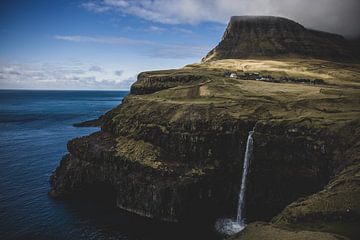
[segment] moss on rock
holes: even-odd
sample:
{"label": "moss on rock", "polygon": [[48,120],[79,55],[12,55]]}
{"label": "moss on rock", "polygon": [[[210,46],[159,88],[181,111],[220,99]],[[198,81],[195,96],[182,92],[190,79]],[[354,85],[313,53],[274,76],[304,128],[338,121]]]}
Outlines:
{"label": "moss on rock", "polygon": [[295,230],[283,228],[273,225],[261,222],[256,222],[249,225],[240,233],[230,238],[232,240],[275,240],[273,239],[280,240],[348,240],[348,238],[339,235],[321,232],[300,230]]}

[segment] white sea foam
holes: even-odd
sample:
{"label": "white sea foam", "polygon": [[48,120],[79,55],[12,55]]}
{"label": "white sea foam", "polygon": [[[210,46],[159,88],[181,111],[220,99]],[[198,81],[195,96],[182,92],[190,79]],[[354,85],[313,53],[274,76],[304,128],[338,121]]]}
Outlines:
{"label": "white sea foam", "polygon": [[216,231],[222,234],[227,235],[233,235],[241,231],[245,228],[246,225],[242,223],[237,222],[236,220],[230,219],[220,219],[216,221],[215,226]]}

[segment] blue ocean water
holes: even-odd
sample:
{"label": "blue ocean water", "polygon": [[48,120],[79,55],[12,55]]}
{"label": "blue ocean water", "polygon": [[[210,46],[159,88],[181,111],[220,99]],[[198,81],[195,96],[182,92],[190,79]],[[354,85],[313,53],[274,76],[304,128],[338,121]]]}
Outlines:
{"label": "blue ocean water", "polygon": [[0,239],[126,239],[130,240],[141,239],[147,240],[154,239],[209,239],[214,237],[212,233],[207,230],[183,228],[177,225],[159,223],[130,214],[115,207],[114,200],[111,195],[94,197],[88,196],[79,197],[69,200],[54,200],[47,195],[49,188],[49,177],[58,164],[62,156],[67,153],[66,144],[70,139],[92,133],[99,130],[98,128],[74,128],[72,124],[87,120],[95,119],[120,103],[122,99],[129,92],[119,91],[44,91],[0,90]]}

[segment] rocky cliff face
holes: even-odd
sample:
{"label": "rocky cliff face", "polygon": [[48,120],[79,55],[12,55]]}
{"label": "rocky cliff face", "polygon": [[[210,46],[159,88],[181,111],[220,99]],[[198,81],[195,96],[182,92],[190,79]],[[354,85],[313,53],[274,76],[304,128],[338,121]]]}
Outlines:
{"label": "rocky cliff face", "polygon": [[[71,140],[68,145],[69,154],[65,156],[51,178],[51,196],[63,197],[98,183],[108,184],[117,194],[117,205],[121,208],[140,215],[172,222],[206,221],[210,224],[220,217],[233,217],[236,212],[245,146],[248,132],[255,127],[253,157],[251,161],[246,202],[246,217],[248,221],[271,220],[276,227],[299,223],[300,219],[307,219],[313,213],[323,220],[331,213],[331,219],[341,219],[352,222],[359,221],[360,217],[358,202],[360,189],[358,179],[359,138],[360,100],[359,64],[343,64],[317,60],[293,60],[284,61],[248,60],[222,60],[190,65],[182,69],[141,73],[124,102],[101,118],[101,131],[88,136]],[[349,196],[347,206],[351,206],[351,214],[343,214],[348,208],[337,205],[326,205],[322,215],[313,211],[316,201],[302,199],[313,194],[315,199],[329,198],[338,192],[324,189],[343,189],[341,196]],[[277,81],[271,82],[227,77],[228,71],[248,74],[271,75],[274,80],[285,76],[292,79],[308,79],[307,83]],[[247,230],[263,228],[268,232],[271,227],[259,224]],[[339,174],[349,168],[352,174]],[[303,204],[309,207],[307,212],[300,208]],[[318,84],[313,84],[315,79],[321,79]],[[321,189],[324,193],[316,196]],[[333,227],[329,232],[337,232]]]}
{"label": "rocky cliff face", "polygon": [[327,59],[339,61],[348,61],[355,59],[350,48],[350,43],[341,36],[323,32],[307,29],[301,25],[291,20],[279,17],[261,16],[241,16],[239,17],[232,17],[221,41],[202,61],[209,61],[223,59],[237,59],[293,57]]}

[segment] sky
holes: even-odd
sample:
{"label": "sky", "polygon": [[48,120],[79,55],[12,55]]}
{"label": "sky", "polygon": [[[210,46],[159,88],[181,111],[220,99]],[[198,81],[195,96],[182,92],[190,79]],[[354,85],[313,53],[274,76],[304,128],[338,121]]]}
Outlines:
{"label": "sky", "polygon": [[310,28],[341,34],[349,38],[359,37],[360,33],[360,0],[211,0],[30,0],[0,0],[0,89],[37,89],[126,90],[136,79],[137,74],[142,71],[176,68],[195,62],[200,62],[202,57],[219,42],[231,16],[238,15],[270,15],[290,18]]}

